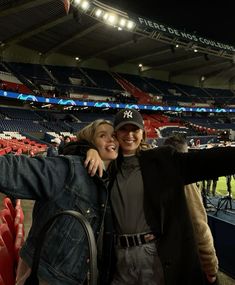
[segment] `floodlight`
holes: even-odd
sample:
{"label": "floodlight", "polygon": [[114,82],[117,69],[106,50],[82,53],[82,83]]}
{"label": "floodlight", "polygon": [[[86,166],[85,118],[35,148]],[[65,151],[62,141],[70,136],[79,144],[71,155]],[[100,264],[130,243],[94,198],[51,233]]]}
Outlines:
{"label": "floodlight", "polygon": [[102,13],[102,10],[101,9],[97,9],[95,13],[96,17],[100,17]]}
{"label": "floodlight", "polygon": [[126,25],[126,19],[122,18],[121,18],[119,22],[119,24],[122,28],[123,27]]}
{"label": "floodlight", "polygon": [[127,26],[127,28],[131,30],[132,29],[133,29],[135,25],[133,21],[128,21]]}
{"label": "floodlight", "polygon": [[77,5],[79,5],[81,2],[81,0],[74,0],[74,4]]}
{"label": "floodlight", "polygon": [[114,23],[118,20],[117,19],[116,15],[112,14],[109,14],[107,21],[111,24],[116,24]]}
{"label": "floodlight", "polygon": [[87,1],[83,1],[81,4],[81,7],[84,11],[88,9],[90,5],[91,4]]}
{"label": "floodlight", "polygon": [[106,13],[103,15],[103,19],[106,20],[108,19],[109,15],[110,14]]}

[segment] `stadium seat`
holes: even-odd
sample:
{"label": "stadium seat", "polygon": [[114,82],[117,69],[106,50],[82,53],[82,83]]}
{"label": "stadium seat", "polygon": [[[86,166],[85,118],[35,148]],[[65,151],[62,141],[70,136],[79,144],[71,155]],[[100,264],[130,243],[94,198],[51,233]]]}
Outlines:
{"label": "stadium seat", "polygon": [[0,276],[1,276],[0,280],[0,284],[9,285],[14,285],[15,283],[15,273],[14,260],[13,256],[11,256],[0,234]]}
{"label": "stadium seat", "polygon": [[14,208],[21,207],[21,199],[16,199],[16,207]]}
{"label": "stadium seat", "polygon": [[14,222],[14,225],[17,226],[19,224],[23,224],[24,220],[24,214],[21,206],[16,206],[16,214]]}
{"label": "stadium seat", "polygon": [[6,285],[3,279],[1,273],[0,276],[0,285]]}
{"label": "stadium seat", "polygon": [[4,223],[6,223],[13,237],[15,237],[15,230],[14,219],[12,217],[9,209],[2,209],[0,212],[0,220]]}
{"label": "stadium seat", "polygon": [[16,230],[16,236],[14,244],[14,251],[17,264],[18,264],[19,258],[19,251],[21,248],[24,242],[24,225],[22,224],[18,224]]}
{"label": "stadium seat", "polygon": [[3,200],[3,204],[5,208],[10,210],[11,214],[11,215],[13,218],[14,219],[15,217],[15,213],[16,215],[15,210],[15,208],[10,198],[9,197],[5,197]]}
{"label": "stadium seat", "polygon": [[12,235],[8,226],[6,223],[4,223],[0,225],[0,235],[5,244],[6,247],[9,253],[12,257],[13,259],[14,255],[14,240],[15,240]]}

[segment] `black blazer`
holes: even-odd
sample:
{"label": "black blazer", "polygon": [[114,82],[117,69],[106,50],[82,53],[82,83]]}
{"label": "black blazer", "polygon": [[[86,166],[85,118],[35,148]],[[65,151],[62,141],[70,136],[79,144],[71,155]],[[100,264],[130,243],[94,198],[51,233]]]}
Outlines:
{"label": "black blazer", "polygon": [[140,152],[139,158],[144,184],[145,198],[148,202],[148,205],[153,208],[159,227],[159,241],[158,248],[159,254],[163,267],[166,285],[200,285],[205,284],[205,277],[201,269],[192,227],[184,193],[184,185],[203,180],[235,173],[235,148],[222,148],[203,150],[195,152],[185,153],[179,153],[169,146],[166,146]]}

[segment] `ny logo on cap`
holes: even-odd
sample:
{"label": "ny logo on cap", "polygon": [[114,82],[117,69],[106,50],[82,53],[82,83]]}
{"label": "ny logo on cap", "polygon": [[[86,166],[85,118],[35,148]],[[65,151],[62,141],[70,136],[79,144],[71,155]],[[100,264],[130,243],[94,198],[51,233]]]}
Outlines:
{"label": "ny logo on cap", "polygon": [[123,114],[123,118],[133,118],[133,112],[131,110],[129,111],[126,110]]}

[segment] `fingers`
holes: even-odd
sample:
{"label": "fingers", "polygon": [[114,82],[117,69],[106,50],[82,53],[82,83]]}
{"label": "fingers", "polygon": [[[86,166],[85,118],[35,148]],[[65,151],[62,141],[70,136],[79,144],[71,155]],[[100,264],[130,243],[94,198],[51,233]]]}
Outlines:
{"label": "fingers", "polygon": [[94,176],[96,172],[98,167],[98,163],[93,159],[91,160],[90,160],[88,168],[88,173],[92,176]]}
{"label": "fingers", "polygon": [[101,177],[103,176],[103,163],[101,159],[97,160],[91,159],[88,163],[88,169],[87,167],[88,173],[91,175],[89,176],[94,176],[98,170],[98,172],[99,177]]}
{"label": "fingers", "polygon": [[93,149],[89,149],[87,152],[86,158],[84,164],[85,167],[87,167],[90,162],[93,161],[93,162],[100,158],[99,155],[97,151]]}
{"label": "fingers", "polygon": [[84,165],[86,169],[87,167],[88,173],[92,176],[94,176],[98,170],[98,174],[101,178],[103,174],[103,162],[100,157],[97,151],[93,149],[89,149],[91,150],[88,150],[86,160],[85,158]]}
{"label": "fingers", "polygon": [[86,157],[86,158],[84,162],[84,167],[86,168],[91,160],[91,158],[90,157]]}

